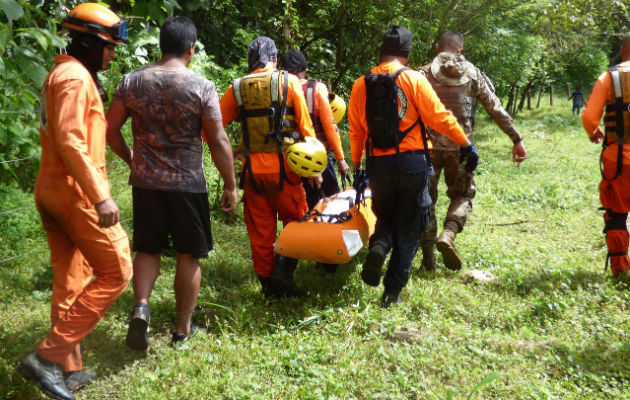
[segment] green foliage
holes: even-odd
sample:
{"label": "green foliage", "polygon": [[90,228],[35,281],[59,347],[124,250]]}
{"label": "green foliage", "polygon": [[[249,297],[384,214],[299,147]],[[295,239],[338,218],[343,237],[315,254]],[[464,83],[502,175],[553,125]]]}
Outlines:
{"label": "green foliage", "polygon": [[[29,2],[19,3],[13,0],[3,0],[2,5],[3,14],[0,14],[0,88],[0,161],[38,156],[39,150],[38,112],[39,104],[39,94],[42,83],[51,65],[56,47],[65,47],[63,39],[57,36],[54,21],[47,18],[37,5]],[[27,188],[31,183],[34,166],[30,163],[6,163],[0,165],[1,175],[0,182],[15,181]]]}

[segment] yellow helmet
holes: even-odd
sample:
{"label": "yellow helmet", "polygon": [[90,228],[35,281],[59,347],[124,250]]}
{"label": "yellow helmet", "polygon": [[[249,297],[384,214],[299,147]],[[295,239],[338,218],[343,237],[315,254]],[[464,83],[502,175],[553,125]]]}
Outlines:
{"label": "yellow helmet", "polygon": [[298,142],[288,147],[286,155],[287,162],[292,171],[303,177],[313,177],[319,175],[326,167],[328,161],[326,149],[320,141],[312,137],[306,137],[304,142]]}
{"label": "yellow helmet", "polygon": [[333,114],[333,118],[337,124],[342,120],[345,114],[346,110],[346,105],[343,99],[335,94],[331,92],[328,97],[330,106]]}
{"label": "yellow helmet", "polygon": [[126,20],[119,17],[111,10],[99,4],[93,3],[84,3],[78,5],[70,11],[63,21],[63,26],[75,31],[88,33],[97,36],[106,42],[118,45],[123,45],[127,38],[127,24]]}

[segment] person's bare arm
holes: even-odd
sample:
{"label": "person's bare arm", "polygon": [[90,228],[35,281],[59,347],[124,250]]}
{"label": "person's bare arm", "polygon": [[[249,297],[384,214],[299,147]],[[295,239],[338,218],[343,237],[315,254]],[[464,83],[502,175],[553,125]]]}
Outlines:
{"label": "person's bare arm", "polygon": [[131,167],[132,153],[122,135],[121,130],[128,117],[127,109],[124,105],[112,102],[107,113],[106,120],[107,118],[107,130],[106,135],[108,144],[113,151]]}
{"label": "person's bare arm", "polygon": [[204,118],[202,121],[202,127],[206,134],[208,147],[211,153],[212,159],[220,174],[224,182],[224,187],[222,199],[222,211],[229,213],[235,210],[238,200],[238,191],[234,171],[234,164],[231,145],[230,141],[224,129],[221,121],[211,121]]}

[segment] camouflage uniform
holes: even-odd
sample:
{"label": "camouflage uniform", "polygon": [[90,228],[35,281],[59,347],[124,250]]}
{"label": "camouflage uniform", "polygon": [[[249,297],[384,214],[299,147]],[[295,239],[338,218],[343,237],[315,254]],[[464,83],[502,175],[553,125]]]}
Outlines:
{"label": "camouflage uniform", "polygon": [[[430,180],[430,194],[432,199],[430,223],[422,238],[422,244],[423,254],[426,260],[428,252],[433,259],[431,268],[422,260],[427,269],[434,269],[433,247],[437,237],[437,224],[435,212],[435,206],[438,196],[438,186],[440,176],[443,170],[450,203],[444,223],[445,230],[450,230],[454,235],[461,232],[472,210],[473,200],[476,192],[473,173],[466,173],[463,166],[459,162],[459,147],[444,135],[433,133],[429,131],[433,145],[431,156],[435,174]],[[509,137],[515,143],[523,139],[516,129],[510,116],[503,108],[500,101],[494,92],[494,88],[490,80],[480,70],[460,56],[460,66],[467,79],[462,79],[463,83],[435,76],[431,69],[431,64],[422,67],[419,71],[424,72],[445,107],[451,111],[457,119],[471,143],[475,143],[473,134],[474,118],[474,97],[479,101],[497,124]]]}

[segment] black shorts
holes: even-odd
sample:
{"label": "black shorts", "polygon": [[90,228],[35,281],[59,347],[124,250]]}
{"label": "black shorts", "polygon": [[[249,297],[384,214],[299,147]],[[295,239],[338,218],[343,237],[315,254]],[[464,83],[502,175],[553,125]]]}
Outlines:
{"label": "black shorts", "polygon": [[211,230],[209,205],[207,193],[196,193],[152,190],[135,187],[132,190],[133,204],[133,251],[155,254],[161,253],[165,249],[174,249],[177,253],[188,254],[196,258],[207,257],[213,246]]}

